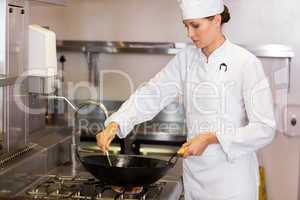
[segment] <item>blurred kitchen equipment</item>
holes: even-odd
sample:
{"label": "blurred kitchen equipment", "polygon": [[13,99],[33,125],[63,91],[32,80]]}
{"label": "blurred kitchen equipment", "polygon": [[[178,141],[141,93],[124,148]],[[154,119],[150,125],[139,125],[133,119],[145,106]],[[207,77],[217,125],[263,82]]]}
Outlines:
{"label": "blurred kitchen equipment", "polygon": [[57,75],[57,65],[56,42],[56,36],[54,32],[44,28],[38,25],[29,25],[29,59],[28,72],[28,76],[30,76],[29,83],[29,91],[32,93],[36,93],[49,94],[54,93],[55,87],[55,78]]}
{"label": "blurred kitchen equipment", "polygon": [[75,127],[80,133],[80,140],[89,141],[95,141],[95,137],[97,133],[104,129],[104,123],[108,116],[108,112],[107,109],[102,103],[93,101],[86,101],[82,103],[81,103],[75,113]]}
{"label": "blurred kitchen equipment", "polygon": [[[28,2],[24,0],[13,1],[11,0],[0,0],[0,53],[1,51],[0,60],[0,89],[2,105],[0,111],[1,111],[1,115],[0,119],[2,124],[2,144],[3,152],[9,154],[26,148],[30,143],[28,135],[28,114],[27,110],[28,104],[28,88],[26,82],[19,83],[15,80],[27,78],[22,75],[26,71],[27,63],[27,46],[28,44],[26,39],[28,35],[28,31],[27,24],[29,16]],[[19,106],[21,102],[25,106]]]}
{"label": "blurred kitchen equipment", "polygon": [[[108,116],[108,112],[106,108],[103,104],[99,102],[89,101],[85,102],[78,107],[80,108],[78,108],[69,101],[66,97],[60,96],[43,96],[43,98],[52,99],[60,99],[66,101],[71,108],[75,111],[74,116],[74,120],[75,124],[77,124],[73,129],[72,134],[71,155],[71,159],[73,166],[72,170],[73,170],[75,175],[76,167],[76,158],[75,153],[77,144],[76,139],[76,135],[78,134],[85,133],[89,133],[96,134],[98,130],[96,127],[96,130],[91,122],[101,125],[97,127],[104,127],[104,122]],[[84,119],[86,127],[81,124]]]}

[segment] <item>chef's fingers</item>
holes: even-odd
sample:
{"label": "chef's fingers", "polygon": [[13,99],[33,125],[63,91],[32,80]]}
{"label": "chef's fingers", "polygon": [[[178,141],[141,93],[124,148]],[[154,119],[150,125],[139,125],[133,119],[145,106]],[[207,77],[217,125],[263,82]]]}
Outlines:
{"label": "chef's fingers", "polygon": [[97,144],[102,152],[104,152],[108,149],[106,147],[107,145],[107,137],[105,133],[106,132],[102,132],[96,135],[97,143]]}
{"label": "chef's fingers", "polygon": [[103,151],[101,139],[101,136],[102,132],[101,132],[97,134],[96,133],[96,137],[97,145],[101,151]]}
{"label": "chef's fingers", "polygon": [[110,147],[111,141],[114,139],[112,138],[111,138],[107,140],[106,143],[105,148],[106,146],[106,150],[109,150],[109,145]]}
{"label": "chef's fingers", "polygon": [[187,157],[192,155],[188,149],[187,149],[184,154],[183,157],[186,158],[187,158]]}
{"label": "chef's fingers", "polygon": [[190,143],[189,142],[185,142],[182,146],[183,147],[185,147],[189,145]]}
{"label": "chef's fingers", "polygon": [[185,155],[187,150],[188,150],[188,146],[184,146],[180,148],[177,152],[180,156],[184,156]]}

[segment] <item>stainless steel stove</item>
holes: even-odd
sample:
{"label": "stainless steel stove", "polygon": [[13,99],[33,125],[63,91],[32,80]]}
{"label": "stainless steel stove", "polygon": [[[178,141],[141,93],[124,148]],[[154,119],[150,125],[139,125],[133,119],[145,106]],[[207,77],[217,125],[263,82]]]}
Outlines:
{"label": "stainless steel stove", "polygon": [[164,199],[164,200],[171,199],[169,200],[179,199],[181,192],[181,184],[175,180],[171,180],[163,179],[147,187],[137,189],[140,190],[139,191],[126,188],[122,188],[116,191],[113,186],[103,184],[102,182],[92,177],[77,177],[67,176],[47,175],[34,186],[26,190],[23,197],[29,200],[34,199],[44,200],[42,199],[53,200],[62,199],[71,200],[75,199],[80,200],[106,200],[113,199],[124,200],[122,199],[131,200],[151,200]]}

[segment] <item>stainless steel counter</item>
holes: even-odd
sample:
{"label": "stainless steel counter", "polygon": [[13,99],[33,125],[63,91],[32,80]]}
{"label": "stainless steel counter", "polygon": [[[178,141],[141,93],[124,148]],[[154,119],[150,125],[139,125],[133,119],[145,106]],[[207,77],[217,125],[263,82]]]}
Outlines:
{"label": "stainless steel counter", "polygon": [[[41,183],[46,181],[49,176],[62,177],[74,177],[74,174],[72,174],[71,165],[69,164],[65,164],[57,167],[52,170],[46,174],[37,174],[33,176],[32,174],[26,174],[24,173],[14,177],[15,178],[9,178],[10,181],[6,181],[6,185],[1,185],[0,195],[0,199],[9,199],[13,200],[20,199],[26,199],[25,195],[27,191],[31,191],[34,188]],[[181,175],[172,173],[172,169],[167,175],[162,178],[159,182],[167,182],[161,193],[159,199],[164,200],[174,200],[179,199],[181,195],[183,190],[181,178]],[[77,166],[76,171],[75,177],[87,178],[88,179],[93,178],[91,174],[86,171],[79,162],[75,165]],[[181,165],[179,161],[175,167]],[[16,186],[19,186],[17,191],[15,190]],[[21,189],[20,186],[24,186]]]}
{"label": "stainless steel counter", "polygon": [[[59,127],[48,128],[37,132],[31,135],[31,140],[36,145],[34,149],[28,153],[23,155],[17,159],[8,163],[4,168],[0,169],[0,199],[27,199],[22,196],[25,191],[32,187],[50,174],[62,176],[67,176],[92,177],[81,165],[77,160],[76,165],[76,172],[72,171],[72,166],[70,162],[70,157],[71,129]],[[161,195],[161,199],[177,199],[172,195],[179,196],[182,190],[181,177],[181,159],[177,164],[162,180],[168,182],[172,182],[172,184],[166,184],[173,186],[169,188],[167,187]],[[162,159],[168,159],[168,157],[159,157]]]}

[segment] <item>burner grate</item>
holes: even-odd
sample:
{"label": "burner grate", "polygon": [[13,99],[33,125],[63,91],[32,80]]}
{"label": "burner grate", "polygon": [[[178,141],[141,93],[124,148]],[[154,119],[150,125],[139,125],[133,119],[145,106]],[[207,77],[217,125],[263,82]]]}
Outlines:
{"label": "burner grate", "polygon": [[159,196],[163,189],[166,184],[166,182],[161,181],[147,187],[143,187],[139,193],[132,193],[127,190],[123,190],[122,192],[115,192],[112,188],[112,186],[103,184],[102,182],[98,180],[93,178],[62,176],[49,175],[42,181],[38,184],[32,189],[29,189],[26,193],[26,197],[29,199],[37,199],[44,200],[42,199],[53,200],[61,199],[72,200],[82,200],[80,199],[89,200],[106,200],[110,199],[121,200],[135,200],[158,199]]}

